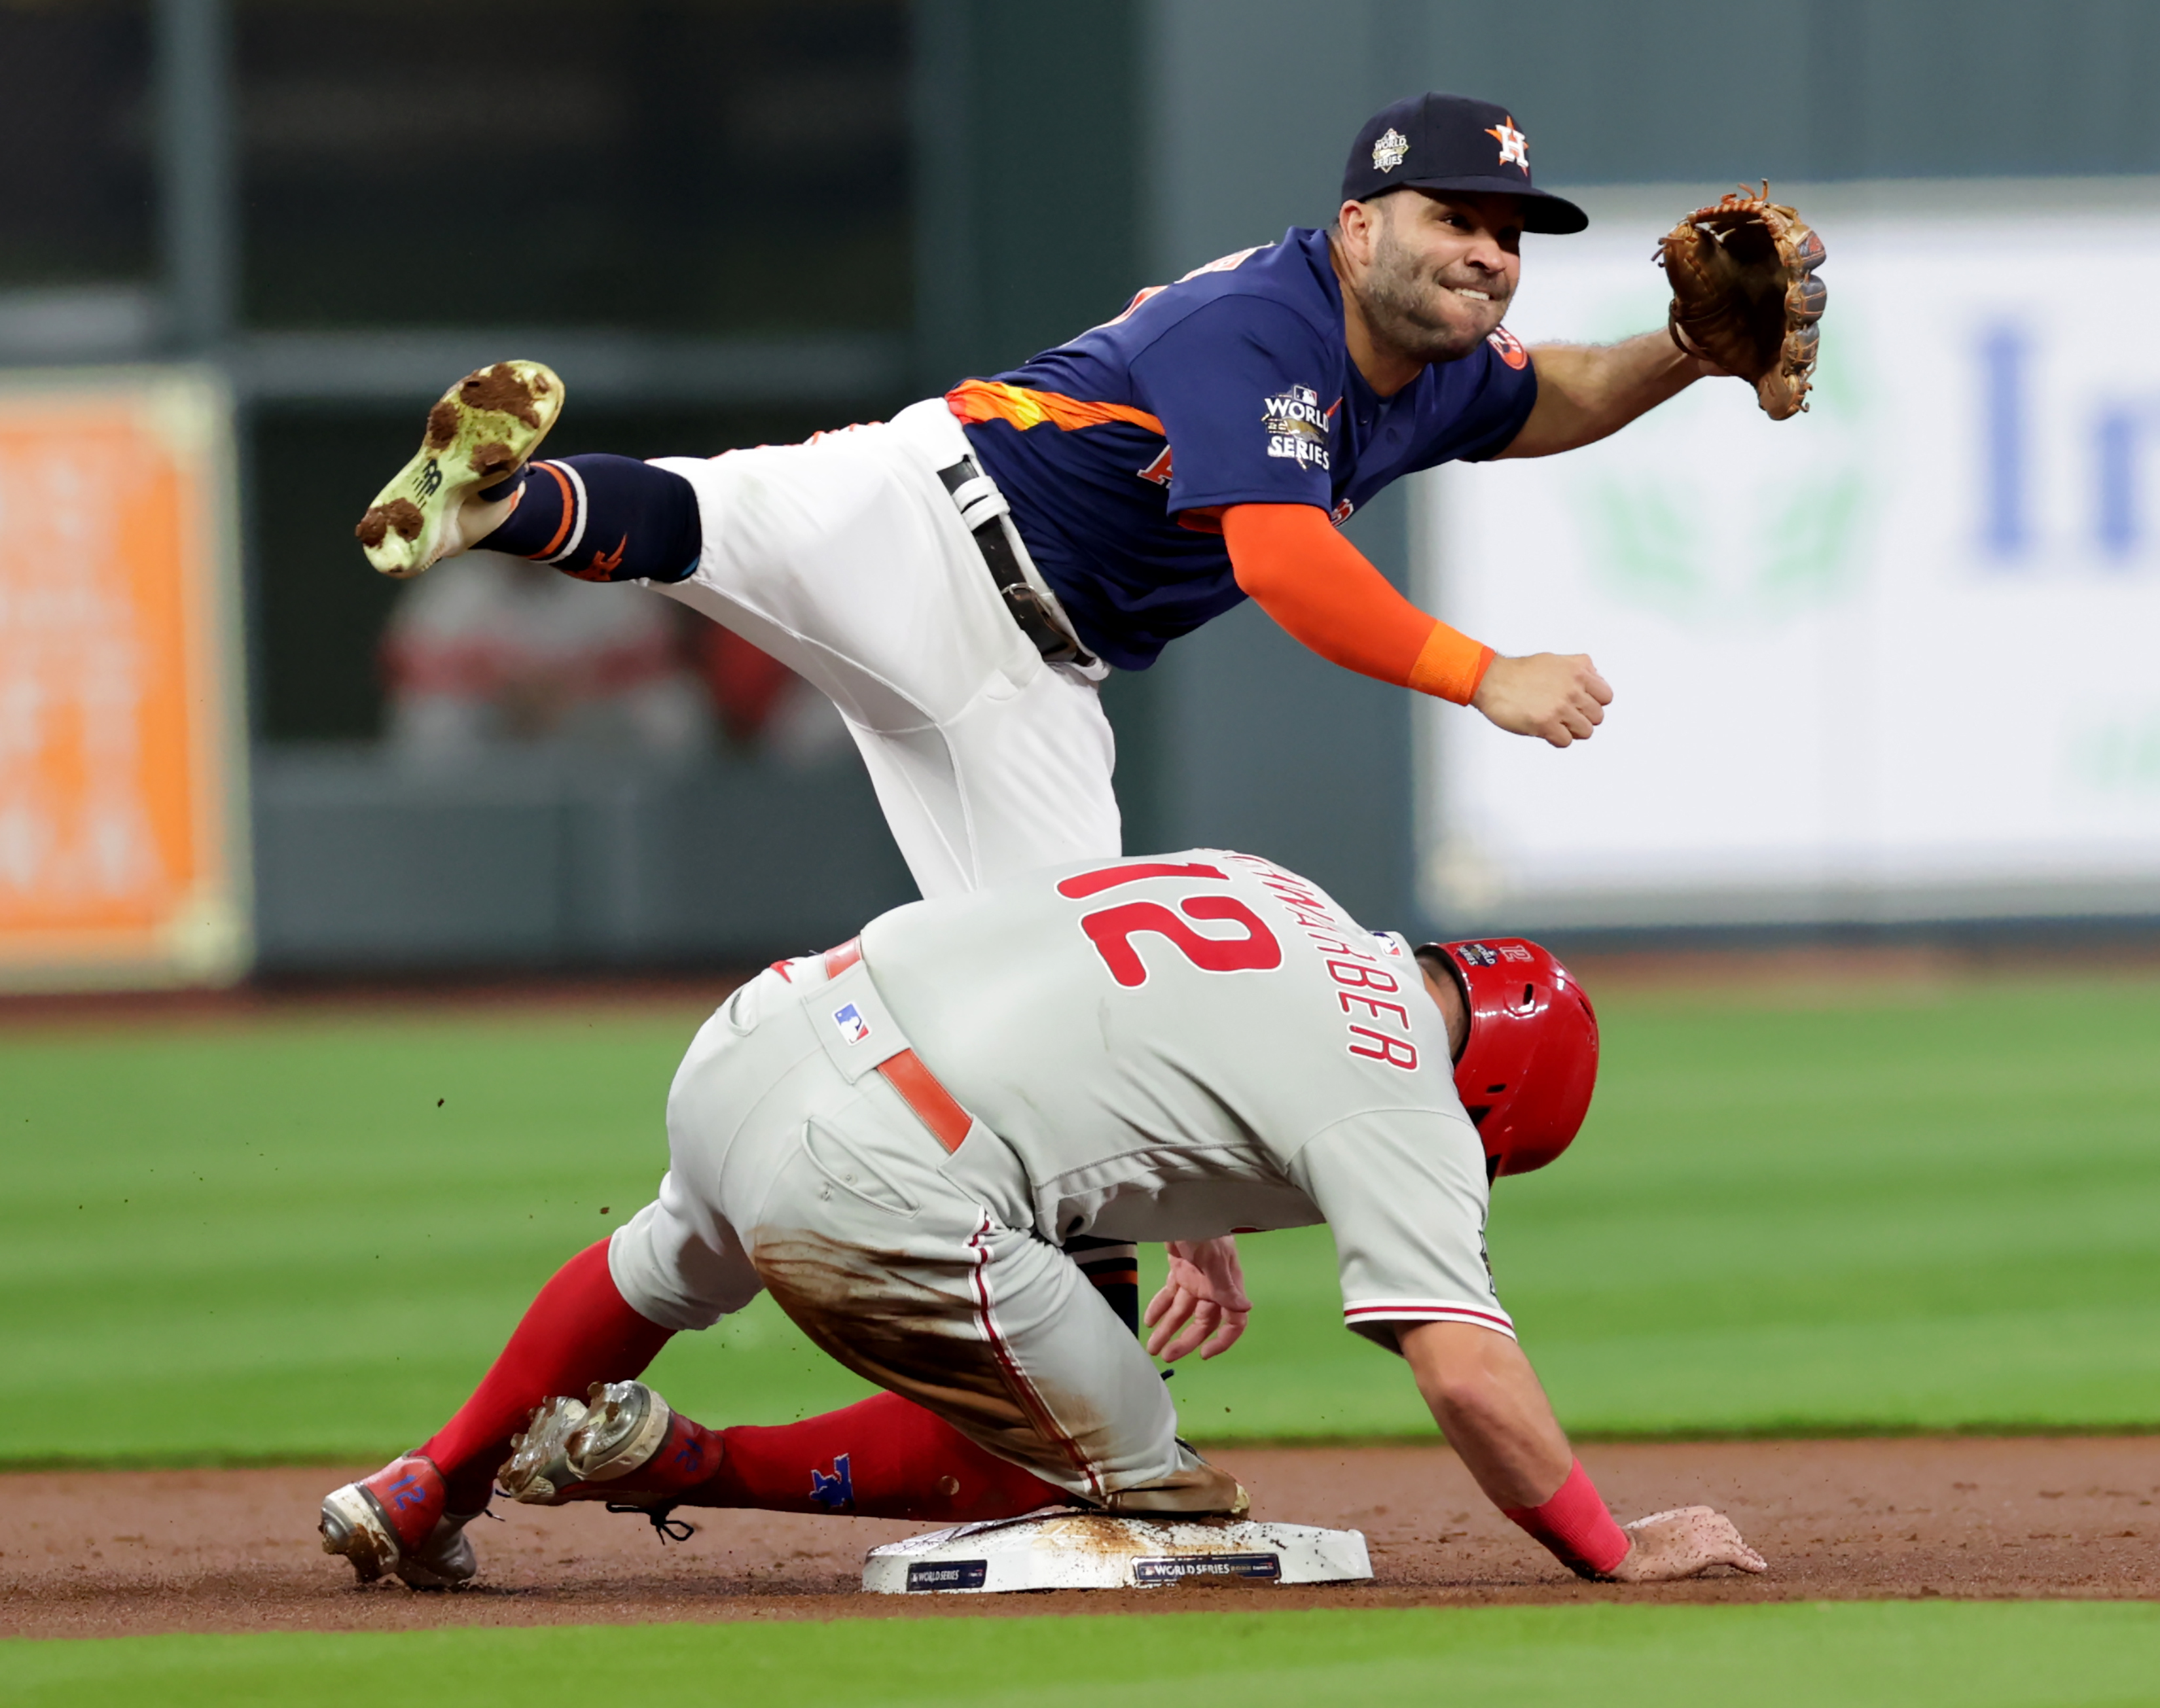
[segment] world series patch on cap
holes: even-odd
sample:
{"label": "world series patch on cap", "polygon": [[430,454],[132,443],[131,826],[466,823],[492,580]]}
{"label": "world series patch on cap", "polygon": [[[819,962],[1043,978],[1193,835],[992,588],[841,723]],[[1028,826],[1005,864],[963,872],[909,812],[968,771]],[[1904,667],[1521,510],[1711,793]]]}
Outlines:
{"label": "world series patch on cap", "polygon": [[1342,200],[1363,201],[1400,188],[1512,195],[1520,199],[1525,231],[1552,234],[1574,233],[1587,228],[1587,215],[1572,202],[1534,186],[1529,138],[1508,108],[1448,92],[1430,92],[1394,103],[1366,122],[1352,148],[1342,181]]}

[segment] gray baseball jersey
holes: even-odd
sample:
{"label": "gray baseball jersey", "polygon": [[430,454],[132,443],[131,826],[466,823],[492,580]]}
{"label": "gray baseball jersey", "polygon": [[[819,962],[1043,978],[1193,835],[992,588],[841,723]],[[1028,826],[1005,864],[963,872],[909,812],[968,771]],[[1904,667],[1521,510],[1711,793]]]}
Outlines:
{"label": "gray baseball jersey", "polygon": [[1009,1145],[1027,1174],[1040,1233],[1057,1243],[1082,1233],[1135,1241],[1190,1238],[1327,1223],[1337,1245],[1347,1323],[1392,1346],[1380,1324],[1456,1319],[1513,1333],[1483,1255],[1488,1189],[1482,1148],[1456,1094],[1443,1020],[1404,939],[1363,930],[1316,886],[1257,857],[1218,849],[1051,869],[974,893],[906,906],[871,922],[861,938],[864,966],[900,1030],[948,1091]]}

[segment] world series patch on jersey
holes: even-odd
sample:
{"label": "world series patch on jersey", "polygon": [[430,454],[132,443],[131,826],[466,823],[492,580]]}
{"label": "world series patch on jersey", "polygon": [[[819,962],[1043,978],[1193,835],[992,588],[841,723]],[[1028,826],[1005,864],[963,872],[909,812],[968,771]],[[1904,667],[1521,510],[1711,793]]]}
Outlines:
{"label": "world series patch on jersey", "polygon": [[1267,455],[1285,458],[1325,470],[1330,467],[1327,447],[1332,416],[1341,408],[1341,398],[1323,410],[1316,391],[1306,386],[1295,386],[1266,400],[1262,424],[1269,435]]}

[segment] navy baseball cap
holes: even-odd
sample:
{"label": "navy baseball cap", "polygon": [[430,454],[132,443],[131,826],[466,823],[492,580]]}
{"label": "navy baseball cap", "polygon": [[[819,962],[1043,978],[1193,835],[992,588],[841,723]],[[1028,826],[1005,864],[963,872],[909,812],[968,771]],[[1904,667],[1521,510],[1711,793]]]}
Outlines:
{"label": "navy baseball cap", "polygon": [[1505,107],[1447,92],[1430,92],[1394,103],[1365,122],[1352,149],[1342,180],[1342,200],[1366,201],[1388,191],[1402,188],[1506,194],[1521,198],[1525,231],[1565,235],[1586,229],[1588,217],[1576,205],[1533,185],[1527,137]]}

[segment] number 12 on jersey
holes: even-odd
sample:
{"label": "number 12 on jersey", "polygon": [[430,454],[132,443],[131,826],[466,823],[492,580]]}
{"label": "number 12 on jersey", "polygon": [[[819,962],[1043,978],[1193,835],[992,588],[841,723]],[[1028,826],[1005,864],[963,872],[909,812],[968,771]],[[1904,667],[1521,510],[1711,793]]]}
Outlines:
{"label": "number 12 on jersey", "polygon": [[[1119,985],[1135,989],[1147,982],[1149,969],[1134,939],[1147,934],[1163,939],[1191,964],[1204,971],[1218,973],[1274,969],[1283,963],[1280,942],[1270,928],[1246,904],[1233,896],[1205,894],[1179,900],[1176,911],[1160,902],[1137,901],[1116,904],[1084,914],[1079,923]],[[1228,880],[1226,872],[1208,864],[1142,862],[1077,875],[1057,884],[1059,893],[1079,900],[1148,878],[1183,876]],[[1202,935],[1186,921],[1233,922],[1243,928],[1243,935],[1232,937]]]}

